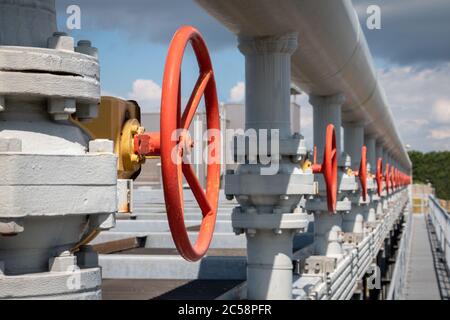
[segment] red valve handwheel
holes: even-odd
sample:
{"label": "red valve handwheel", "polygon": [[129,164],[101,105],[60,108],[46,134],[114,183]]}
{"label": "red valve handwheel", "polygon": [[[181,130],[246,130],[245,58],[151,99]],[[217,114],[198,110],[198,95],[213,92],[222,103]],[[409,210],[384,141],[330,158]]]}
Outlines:
{"label": "red valve handwheel", "polygon": [[386,186],[386,191],[388,195],[390,192],[390,168],[389,170],[390,165],[388,164],[386,164],[385,178]]}
{"label": "red valve handwheel", "polygon": [[376,178],[377,184],[378,194],[381,198],[382,191],[383,175],[382,171],[383,163],[383,162],[381,158],[379,158],[377,162],[377,169]]}
{"label": "red valve handwheel", "polygon": [[391,189],[393,193],[395,190],[395,169],[392,165],[391,170],[390,176],[391,182]]}
{"label": "red valve handwheel", "polygon": [[367,147],[363,145],[361,153],[361,161],[359,170],[358,174],[360,181],[361,184],[363,201],[367,200],[368,193],[367,184]]}
{"label": "red valve handwheel", "polygon": [[[219,107],[215,81],[211,60],[205,43],[200,33],[194,27],[186,26],[179,29],[175,34],[170,45],[165,68],[162,90],[160,133],[152,133],[137,135],[135,139],[135,152],[140,155],[160,155],[164,194],[168,219],[170,228],[174,242],[178,251],[186,260],[194,262],[202,258],[206,253],[210,245],[215,227],[220,185],[220,128]],[[203,96],[205,101],[208,135],[208,156],[206,193],[195,174],[193,167],[183,159],[193,144],[189,137],[188,131]],[[181,70],[184,52],[190,41],[198,62],[200,76],[183,113],[181,106]],[[198,237],[195,246],[191,244],[185,224],[184,215],[183,175],[189,185],[202,212],[203,218]]]}
{"label": "red valve handwheel", "polygon": [[398,174],[398,170],[396,167],[394,170],[394,187],[397,191],[399,185]]}
{"label": "red valve handwheel", "polygon": [[314,163],[312,167],[314,174],[323,174],[325,181],[327,193],[327,201],[328,211],[332,213],[336,213],[337,209],[337,187],[338,165],[338,157],[337,150],[335,129],[334,125],[330,124],[327,128],[325,145],[323,158],[323,162],[321,165],[317,164],[317,148],[314,149]]}

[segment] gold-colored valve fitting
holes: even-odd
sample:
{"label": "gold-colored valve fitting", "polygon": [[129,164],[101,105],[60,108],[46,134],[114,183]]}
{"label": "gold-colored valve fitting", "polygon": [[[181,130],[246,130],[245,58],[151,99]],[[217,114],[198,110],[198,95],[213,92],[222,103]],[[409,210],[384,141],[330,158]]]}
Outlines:
{"label": "gold-colored valve fitting", "polygon": [[146,132],[140,122],[140,108],[135,101],[128,101],[112,97],[102,97],[99,109],[99,117],[87,123],[81,123],[75,119],[72,121],[90,135],[91,139],[107,139],[113,141],[115,153],[118,157],[118,175],[119,179],[126,179],[135,178],[145,160],[145,157],[140,157],[134,153],[134,136]]}
{"label": "gold-colored valve fitting", "polygon": [[302,170],[304,171],[309,170],[311,170],[312,166],[312,162],[310,160],[306,160],[303,164],[302,166]]}

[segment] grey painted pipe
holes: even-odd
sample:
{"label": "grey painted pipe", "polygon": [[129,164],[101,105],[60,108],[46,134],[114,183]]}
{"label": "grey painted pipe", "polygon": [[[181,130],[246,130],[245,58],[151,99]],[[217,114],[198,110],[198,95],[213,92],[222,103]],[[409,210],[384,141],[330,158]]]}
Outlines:
{"label": "grey painted pipe", "polygon": [[310,95],[329,96],[340,92],[346,96],[346,102],[343,107],[343,122],[365,122],[365,133],[372,135],[407,169],[411,168],[411,163],[397,130],[383,90],[379,82],[370,52],[355,11],[350,0],[285,0],[278,2],[271,0],[195,0],[204,8],[235,34],[242,36],[270,36],[298,32],[299,48],[292,57],[292,79],[295,84]]}

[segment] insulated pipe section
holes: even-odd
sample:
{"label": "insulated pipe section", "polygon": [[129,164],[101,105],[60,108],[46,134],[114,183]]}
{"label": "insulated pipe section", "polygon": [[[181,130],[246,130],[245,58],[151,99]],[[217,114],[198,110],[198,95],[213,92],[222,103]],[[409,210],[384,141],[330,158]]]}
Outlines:
{"label": "insulated pipe section", "polygon": [[343,120],[347,122],[362,122],[366,124],[366,134],[371,134],[382,143],[385,148],[392,150],[393,156],[406,168],[411,169],[411,163],[394,124],[393,116],[389,108],[383,91],[378,81],[370,52],[355,11],[350,0],[284,0],[278,3],[271,0],[195,0],[204,8],[234,33],[241,36],[266,36],[296,32],[301,45],[292,58],[292,73],[293,81],[297,86],[310,95],[327,96],[340,92],[345,95],[346,101],[343,107]]}

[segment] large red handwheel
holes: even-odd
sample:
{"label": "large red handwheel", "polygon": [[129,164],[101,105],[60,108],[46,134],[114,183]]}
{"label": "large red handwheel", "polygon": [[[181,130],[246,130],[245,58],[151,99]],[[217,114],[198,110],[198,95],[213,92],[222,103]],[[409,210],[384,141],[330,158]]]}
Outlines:
{"label": "large red handwheel", "polygon": [[377,162],[377,167],[376,178],[378,190],[378,196],[382,197],[381,196],[382,192],[382,188],[383,176],[382,169],[383,165],[382,164],[383,162],[381,158],[379,158]]}
{"label": "large red handwheel", "polygon": [[367,186],[367,147],[363,145],[361,155],[361,161],[359,170],[358,174],[360,181],[361,184],[363,201],[367,200],[368,191]]}
{"label": "large red handwheel", "polygon": [[[194,27],[186,26],[177,31],[171,42],[166,63],[162,91],[160,132],[161,136],[161,165],[164,193],[169,224],[174,242],[180,254],[188,261],[197,261],[205,255],[210,245],[215,227],[220,185],[220,128],[219,107],[215,81],[211,60],[205,43],[200,33]],[[187,131],[193,119],[203,95],[205,103],[208,133],[208,158],[206,192],[201,185],[191,164],[182,162],[188,137]],[[186,46],[190,42],[195,53],[199,67],[199,78],[188,103],[183,113],[181,107],[181,70],[183,58]],[[203,215],[200,231],[195,245],[191,244],[184,220],[183,174],[198,203]],[[181,131],[181,135],[176,133]]]}
{"label": "large red handwheel", "polygon": [[391,186],[391,191],[394,192],[395,190],[395,167],[391,166],[390,178],[391,180],[390,184]]}
{"label": "large red handwheel", "polygon": [[328,211],[332,213],[336,213],[337,209],[337,189],[338,167],[338,159],[336,139],[335,129],[334,125],[330,124],[327,128],[325,145],[323,158],[323,162],[321,165],[317,164],[317,151],[315,147],[314,156],[314,163],[312,167],[314,174],[323,174],[325,181],[327,193],[327,201]]}
{"label": "large red handwheel", "polygon": [[390,175],[390,165],[388,164],[386,164],[385,178],[386,186],[386,191],[389,196],[390,193],[390,180],[391,182]]}

